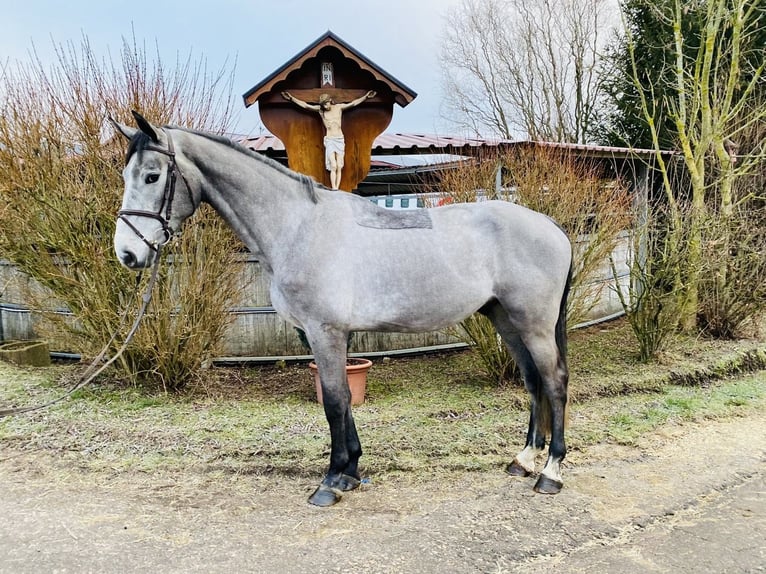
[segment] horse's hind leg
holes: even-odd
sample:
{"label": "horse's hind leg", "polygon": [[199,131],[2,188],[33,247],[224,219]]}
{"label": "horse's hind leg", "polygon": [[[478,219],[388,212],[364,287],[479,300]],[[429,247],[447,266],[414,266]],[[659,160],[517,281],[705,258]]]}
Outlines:
{"label": "horse's hind leg", "polygon": [[540,398],[540,388],[541,382],[539,373],[535,364],[526,348],[517,334],[503,336],[522,374],[525,386],[530,396],[530,413],[529,422],[525,445],[522,451],[518,453],[506,470],[510,475],[526,477],[535,472],[535,462],[539,454],[544,451],[546,444],[546,430],[541,423],[545,420],[545,413],[541,410],[544,406]]}
{"label": "horse's hind leg", "polygon": [[539,388],[541,384],[539,373],[533,360],[518,334],[511,325],[506,312],[499,303],[495,302],[483,307],[481,312],[488,317],[511,353],[521,373],[526,388],[530,395],[530,413],[528,429],[524,448],[507,467],[507,472],[514,476],[526,477],[535,472],[535,461],[538,455],[545,449],[546,441],[546,434],[539,424],[541,419],[539,395]]}
{"label": "horse's hind leg", "polygon": [[538,370],[540,377],[539,400],[542,404],[540,408],[541,418],[539,425],[543,432],[550,430],[550,439],[548,457],[544,468],[535,486],[537,492],[552,494],[558,493],[563,485],[560,470],[560,465],[566,454],[565,436],[566,413],[568,401],[567,387],[568,383],[568,371],[565,357],[559,348],[552,333],[548,335],[528,334],[523,340]]}
{"label": "horse's hind leg", "polygon": [[531,333],[523,337],[512,324],[503,306],[495,301],[481,310],[492,322],[518,364],[531,399],[529,424],[525,446],[506,469],[508,473],[515,476],[528,476],[535,471],[535,459],[545,448],[546,437],[550,432],[551,438],[548,460],[535,486],[536,491],[546,493],[557,493],[561,488],[560,464],[566,453],[564,437],[564,424],[567,399],[567,387],[568,375],[565,358],[559,349],[553,334],[547,336]]}
{"label": "horse's hind leg", "polygon": [[540,415],[535,413],[540,407],[533,398],[525,447],[514,459],[507,467],[506,470],[510,475],[524,477],[528,476],[535,471],[535,461],[537,457],[545,448],[545,435],[538,427],[537,421]]}

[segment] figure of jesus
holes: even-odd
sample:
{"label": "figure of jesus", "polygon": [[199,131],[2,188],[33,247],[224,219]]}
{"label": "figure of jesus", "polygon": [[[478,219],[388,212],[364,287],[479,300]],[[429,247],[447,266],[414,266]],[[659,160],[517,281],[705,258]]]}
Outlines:
{"label": "figure of jesus", "polygon": [[296,98],[288,92],[282,92],[282,97],[305,109],[316,111],[320,114],[325,128],[324,146],[325,150],[325,166],[330,173],[331,189],[339,189],[342,169],[344,164],[345,146],[344,136],[341,127],[342,111],[354,107],[376,95],[375,91],[370,90],[365,95],[346,103],[335,103],[330,95],[325,93],[320,95],[318,104],[311,104]]}

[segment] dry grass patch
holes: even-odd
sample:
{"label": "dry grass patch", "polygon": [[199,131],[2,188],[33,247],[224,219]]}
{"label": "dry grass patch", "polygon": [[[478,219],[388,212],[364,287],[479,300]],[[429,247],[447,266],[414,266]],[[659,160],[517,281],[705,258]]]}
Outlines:
{"label": "dry grass patch", "polygon": [[[322,408],[315,402],[313,382],[305,364],[282,367],[212,368],[201,383],[180,394],[154,392],[117,380],[105,379],[59,406],[32,415],[0,420],[0,460],[33,452],[49,454],[61,467],[85,472],[144,473],[177,477],[182,475],[320,477],[325,470],[329,451],[329,435]],[[354,410],[364,449],[363,472],[379,479],[402,473],[435,473],[469,470],[483,471],[501,468],[522,446],[527,420],[525,391],[514,387],[497,387],[482,370],[480,360],[471,351],[376,362],[370,373],[367,402]],[[658,364],[638,363],[628,325],[620,321],[571,335],[573,422],[569,435],[573,450],[606,441],[628,444],[661,425],[708,417],[733,416],[764,405],[763,376],[745,384],[721,377],[732,370],[743,353],[759,347],[757,341],[727,342],[677,338]],[[19,403],[53,397],[62,389],[55,379],[74,367],[61,366],[31,371],[4,364],[0,366],[0,404]],[[682,380],[698,384],[686,387],[671,384]],[[756,362],[741,365],[744,370],[760,368]],[[716,365],[729,365],[716,376]]]}

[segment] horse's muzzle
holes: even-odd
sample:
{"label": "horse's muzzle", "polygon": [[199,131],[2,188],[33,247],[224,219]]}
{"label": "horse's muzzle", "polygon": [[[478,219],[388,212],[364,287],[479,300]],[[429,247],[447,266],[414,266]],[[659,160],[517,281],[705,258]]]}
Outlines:
{"label": "horse's muzzle", "polygon": [[137,268],[138,263],[137,258],[133,252],[129,250],[122,250],[118,255],[120,262],[126,267],[133,269]]}
{"label": "horse's muzzle", "polygon": [[117,255],[122,265],[132,270],[139,270],[147,268],[152,265],[154,252],[148,252],[146,258],[140,259],[132,250],[124,248],[118,251]]}

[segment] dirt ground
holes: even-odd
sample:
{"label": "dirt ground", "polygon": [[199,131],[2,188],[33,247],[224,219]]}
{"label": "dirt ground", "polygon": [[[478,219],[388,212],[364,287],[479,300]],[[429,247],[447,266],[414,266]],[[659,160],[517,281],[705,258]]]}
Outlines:
{"label": "dirt ground", "polygon": [[332,509],[311,508],[305,501],[315,484],[305,479],[271,478],[240,475],[216,482],[202,475],[87,474],[58,467],[56,460],[33,454],[7,455],[0,461],[0,557],[0,573],[167,572],[407,573],[600,572],[765,572],[766,565],[766,413],[759,411],[744,417],[665,427],[634,448],[603,444],[571,455],[565,467],[565,489],[555,498],[532,493],[533,479],[512,479],[500,469],[489,473],[453,473],[415,482],[405,476],[377,482],[374,477]]}

